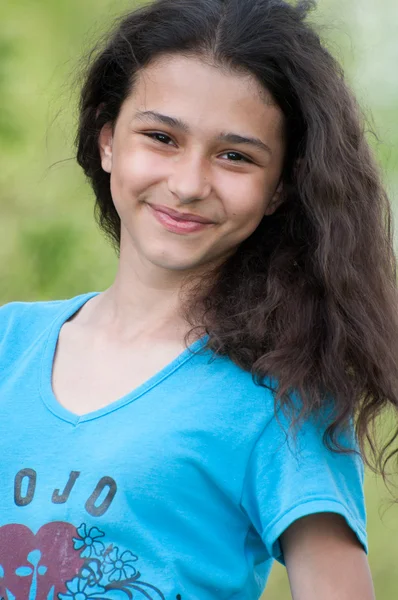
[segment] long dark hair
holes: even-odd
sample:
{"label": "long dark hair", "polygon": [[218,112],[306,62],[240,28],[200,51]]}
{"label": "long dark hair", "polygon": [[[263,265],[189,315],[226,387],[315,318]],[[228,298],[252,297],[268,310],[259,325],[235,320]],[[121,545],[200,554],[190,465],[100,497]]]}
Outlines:
{"label": "long dark hair", "polygon": [[390,406],[396,419],[398,403],[398,312],[391,208],[365,136],[364,121],[355,100],[345,82],[341,67],[325,48],[313,26],[308,21],[308,13],[314,4],[308,1],[292,4],[279,0],[157,0],[122,17],[104,43],[98,47],[85,75],[80,102],[80,122],[76,140],[78,161],[94,189],[98,222],[117,250],[120,242],[120,220],[111,198],[109,174],[102,170],[97,138],[104,123],[116,121],[122,104],[133,89],[137,73],[156,57],[173,52],[210,58],[213,63],[234,71],[251,73],[269,91],[284,113],[287,137],[287,152],[283,171],[284,201],[273,215],[264,218],[254,233],[241,244],[234,255],[192,291],[185,315],[193,328],[203,327],[210,337],[206,347],[226,356],[252,374],[255,382],[268,388],[267,378],[274,378],[275,405],[288,412],[296,410],[290,392],[298,391],[302,403],[292,423],[296,426],[320,410],[333,398],[332,415],[323,434],[323,442],[334,452],[348,451],[339,443],[338,434],[354,421],[360,451],[368,467],[386,476],[386,462],[398,452],[394,447],[398,434],[397,428],[380,450],[373,427],[383,409]]}

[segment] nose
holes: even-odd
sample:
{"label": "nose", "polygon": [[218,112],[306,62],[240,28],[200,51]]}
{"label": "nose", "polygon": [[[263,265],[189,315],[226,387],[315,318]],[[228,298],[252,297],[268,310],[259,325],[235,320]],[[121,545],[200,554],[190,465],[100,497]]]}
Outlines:
{"label": "nose", "polygon": [[203,157],[198,155],[198,153],[188,152],[183,155],[179,156],[175,163],[174,168],[169,178],[168,185],[170,191],[177,196],[181,204],[202,200],[208,196],[211,190],[211,186],[208,180],[208,175],[206,161]]}

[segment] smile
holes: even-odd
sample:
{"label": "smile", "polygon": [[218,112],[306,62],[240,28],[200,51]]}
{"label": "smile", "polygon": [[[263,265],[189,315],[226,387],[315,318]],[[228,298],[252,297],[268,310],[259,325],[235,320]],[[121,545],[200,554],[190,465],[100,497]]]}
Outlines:
{"label": "smile", "polygon": [[157,209],[147,203],[147,205],[151,213],[158,222],[166,229],[171,232],[179,234],[186,234],[201,231],[213,225],[213,223],[209,222],[204,223],[192,220],[181,219],[181,217],[175,218],[169,214]]}

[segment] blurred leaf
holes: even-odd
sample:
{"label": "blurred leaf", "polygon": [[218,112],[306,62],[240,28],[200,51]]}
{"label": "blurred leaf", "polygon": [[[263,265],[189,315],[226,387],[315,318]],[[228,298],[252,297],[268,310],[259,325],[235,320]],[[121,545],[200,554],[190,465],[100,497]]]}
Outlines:
{"label": "blurred leaf", "polygon": [[11,61],[16,55],[16,43],[2,37],[0,32],[0,97],[1,101],[0,108],[0,143],[14,144],[21,140],[21,129],[18,124],[16,116],[12,114],[9,107],[12,102],[11,96],[8,92],[8,80],[11,74],[12,69],[8,68]]}
{"label": "blurred leaf", "polygon": [[79,239],[76,231],[68,224],[50,222],[44,226],[40,225],[30,230],[23,231],[20,239],[22,256],[25,257],[25,263],[29,264],[39,295],[45,295],[65,277],[65,274],[69,267],[71,259],[76,247],[79,243]]}

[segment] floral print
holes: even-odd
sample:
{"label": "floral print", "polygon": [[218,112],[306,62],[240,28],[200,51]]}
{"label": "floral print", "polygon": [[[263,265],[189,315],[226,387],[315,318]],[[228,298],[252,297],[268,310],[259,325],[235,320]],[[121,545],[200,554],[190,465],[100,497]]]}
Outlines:
{"label": "floral print", "polygon": [[104,598],[105,588],[97,584],[89,585],[88,580],[83,579],[79,577],[75,577],[74,579],[66,583],[67,593],[65,594],[58,594],[58,598],[61,600],[84,600]]}
{"label": "floral print", "polygon": [[119,556],[119,548],[113,548],[113,550],[107,554],[104,559],[104,563],[103,572],[109,576],[109,581],[118,581],[132,577],[136,574],[136,570],[134,567],[133,562],[139,558],[129,551],[124,552]]}
{"label": "floral print", "polygon": [[[0,527],[0,532],[6,540],[7,553],[2,555],[0,562],[0,600],[15,600],[19,598],[27,598],[31,600],[181,600],[180,594],[167,597],[154,585],[146,582],[138,568],[138,556],[131,551],[120,547],[105,538],[105,533],[95,526],[91,527],[84,522],[76,529],[72,524],[64,522],[54,522],[43,526],[36,534],[23,525],[7,525]],[[18,541],[18,553],[9,552],[10,542],[13,538],[10,530]]]}
{"label": "floral print", "polygon": [[58,593],[58,600],[124,600],[137,600],[142,597],[148,600],[166,600],[161,591],[152,585],[141,580],[141,574],[134,566],[139,557],[129,550],[120,551],[120,548],[111,543],[107,545],[104,539],[105,534],[96,527],[88,528],[83,522],[77,530],[78,537],[73,537],[74,549],[80,552],[80,557],[85,559],[77,576],[66,582],[66,593]]}
{"label": "floral print", "polygon": [[93,585],[99,583],[102,578],[101,564],[99,560],[93,559],[95,560],[86,561],[80,571],[80,578],[87,580],[89,585]]}
{"label": "floral print", "polygon": [[104,536],[104,533],[97,528],[93,526],[88,532],[85,524],[83,524],[76,530],[80,538],[73,538],[74,544],[74,549],[79,550],[83,549],[81,553],[81,558],[89,558],[95,556],[101,556],[101,555],[105,548],[103,542],[98,539]]}

